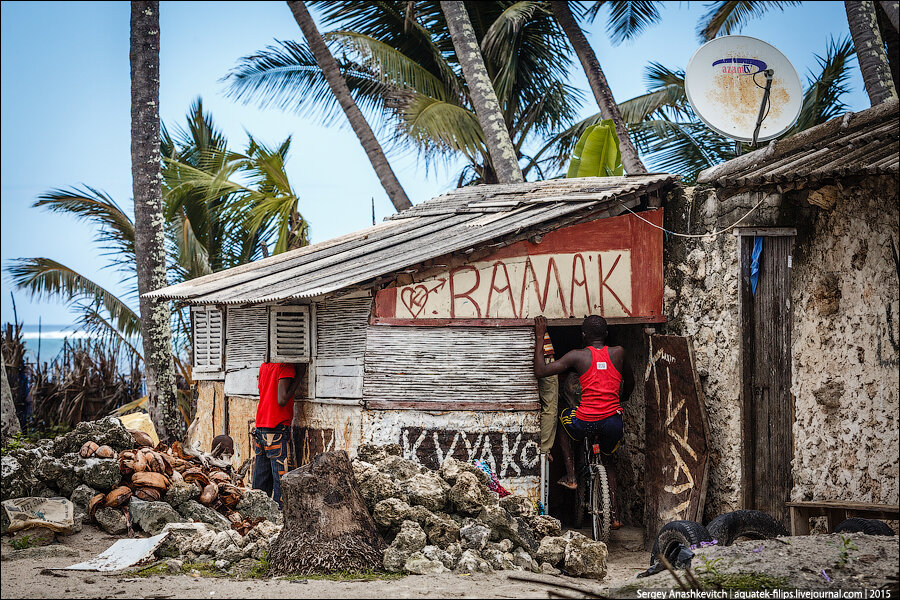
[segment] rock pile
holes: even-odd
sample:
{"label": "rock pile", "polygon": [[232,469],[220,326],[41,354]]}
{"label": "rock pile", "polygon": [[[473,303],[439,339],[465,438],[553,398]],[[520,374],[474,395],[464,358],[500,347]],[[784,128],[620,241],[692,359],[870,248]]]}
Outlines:
{"label": "rock pile", "polygon": [[92,518],[108,533],[117,535],[127,532],[129,515],[135,528],[153,534],[159,533],[169,523],[192,521],[204,523],[214,530],[247,533],[261,520],[277,521],[281,514],[277,506],[264,492],[237,487],[227,467],[213,465],[173,444],[172,450],[161,445],[152,450],[147,434],[131,432],[112,416],[95,421],[79,423],[74,430],[53,440],[41,440],[34,448],[14,450],[2,458],[2,499],[31,496],[48,497],[68,496],[76,508],[76,530],[85,518]]}
{"label": "rock pile", "polygon": [[383,566],[387,571],[417,574],[433,574],[451,571],[459,573],[489,573],[499,570],[526,570],[537,572],[559,573],[561,568],[571,575],[600,579],[606,575],[606,546],[573,531],[562,537],[560,522],[553,517],[537,514],[531,500],[514,494],[501,498],[488,488],[489,476],[473,465],[448,457],[437,471],[430,470],[402,457],[400,445],[361,446],[353,466],[360,491],[377,526],[389,545],[384,555]]}

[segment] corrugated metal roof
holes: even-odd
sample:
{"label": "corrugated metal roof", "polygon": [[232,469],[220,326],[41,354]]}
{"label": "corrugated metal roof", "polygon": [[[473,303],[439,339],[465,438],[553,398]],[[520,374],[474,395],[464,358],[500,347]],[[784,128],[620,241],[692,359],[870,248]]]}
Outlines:
{"label": "corrugated metal roof", "polygon": [[709,183],[724,188],[807,181],[812,182],[864,174],[897,173],[900,168],[900,127],[898,123],[898,100],[893,100],[860,112],[846,114],[782,140],[774,141],[765,147],[705,170],[698,175],[697,184]]}
{"label": "corrugated metal roof", "polygon": [[641,197],[673,183],[676,177],[665,173],[640,176],[559,180],[506,185],[475,186],[458,189],[410,208],[378,225],[350,234],[151,292],[146,296],[187,301],[191,304],[239,304],[278,301],[326,295],[353,285],[359,285],[454,251],[465,250],[563,218],[583,213],[598,217],[613,216],[637,205]]}

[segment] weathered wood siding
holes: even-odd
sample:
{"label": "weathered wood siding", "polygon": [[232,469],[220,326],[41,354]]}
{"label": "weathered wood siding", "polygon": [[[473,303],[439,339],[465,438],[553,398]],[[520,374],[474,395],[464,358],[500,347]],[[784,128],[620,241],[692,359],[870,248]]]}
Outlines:
{"label": "weathered wood siding", "polygon": [[315,359],[315,400],[345,399],[363,399],[363,368],[366,346],[366,334],[372,302],[371,298],[329,300],[316,306],[316,323],[317,351]]}
{"label": "weathered wood siding", "polygon": [[251,306],[249,307],[228,307],[226,323],[226,371],[232,371],[249,367],[257,367],[267,360],[267,351],[268,321],[266,306]]}
{"label": "weathered wood siding", "polygon": [[367,408],[439,410],[535,410],[539,404],[537,385],[532,369],[534,342],[533,329],[525,327],[505,328],[462,327],[436,328],[386,326],[370,326],[366,340],[366,356],[363,391]]}

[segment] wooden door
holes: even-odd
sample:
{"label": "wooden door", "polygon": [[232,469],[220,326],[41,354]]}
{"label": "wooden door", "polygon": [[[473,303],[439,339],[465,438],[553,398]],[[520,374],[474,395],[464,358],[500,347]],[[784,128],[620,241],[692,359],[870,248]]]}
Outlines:
{"label": "wooden door", "polygon": [[668,335],[648,335],[649,364],[645,377],[646,453],[645,476],[645,495],[646,543],[651,545],[661,527],[670,521],[679,520],[701,521],[703,517],[709,464],[708,429],[705,402],[696,371],[692,341],[687,337]]}
{"label": "wooden door", "polygon": [[[789,521],[787,505],[793,485],[791,467],[793,452],[792,424],[794,420],[793,399],[791,393],[791,334],[790,274],[793,231],[770,230],[753,232],[759,235],[743,235],[740,239],[742,353],[743,388],[742,392],[743,482],[742,489],[744,507],[764,511],[786,525]],[[758,259],[758,281],[754,293],[751,278],[754,244],[757,237],[761,238],[762,247]]]}

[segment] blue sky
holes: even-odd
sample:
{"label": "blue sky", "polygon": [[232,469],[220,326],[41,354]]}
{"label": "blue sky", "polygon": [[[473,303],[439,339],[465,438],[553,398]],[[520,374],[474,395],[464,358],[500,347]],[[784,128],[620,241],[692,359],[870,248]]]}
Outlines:
{"label": "blue sky", "polygon": [[[125,290],[91,243],[93,230],[67,216],[50,214],[30,206],[41,192],[83,183],[105,191],[127,209],[131,198],[130,152],[129,7],[128,2],[2,2],[0,92],[0,211],[1,220],[0,259],[40,256],[56,259],[117,292]],[[344,125],[325,127],[320,120],[237,103],[225,97],[221,79],[239,59],[277,40],[303,38],[285,2],[161,2],[161,119],[170,125],[182,122],[192,100],[199,95],[233,146],[240,147],[246,142],[245,129],[269,144],[294,136],[287,169],[315,243],[371,225],[371,198],[375,198],[377,220],[394,212],[354,134]],[[644,92],[643,67],[652,60],[673,68],[683,68],[699,44],[694,29],[706,6],[700,2],[670,2],[663,9],[663,21],[632,42],[615,47],[607,43],[603,13],[587,31],[617,100],[624,100]],[[842,2],[807,2],[752,22],[739,33],[761,38],[779,48],[794,64],[804,82],[807,71],[816,69],[814,54],[823,54],[829,38],[848,35]],[[389,155],[394,169],[414,204],[455,187],[455,165],[427,171],[413,154]],[[24,293],[14,292],[19,319],[34,324],[40,315],[44,323],[65,324],[74,320],[64,304],[31,301]],[[853,111],[869,107],[857,68],[853,70],[852,91],[844,100]],[[584,117],[597,112],[580,65],[572,66],[570,82],[585,91]],[[11,287],[4,274],[2,288],[2,322],[12,321]]]}

